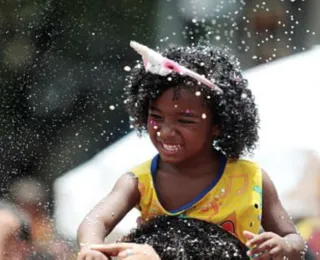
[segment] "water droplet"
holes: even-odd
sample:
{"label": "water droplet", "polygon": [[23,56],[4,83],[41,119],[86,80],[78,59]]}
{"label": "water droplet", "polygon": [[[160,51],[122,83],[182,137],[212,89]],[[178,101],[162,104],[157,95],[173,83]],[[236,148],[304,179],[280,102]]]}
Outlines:
{"label": "water droplet", "polygon": [[204,113],[201,115],[202,119],[206,119],[207,117],[208,116]]}
{"label": "water droplet", "polygon": [[201,92],[200,91],[196,91],[195,95],[198,96],[202,95],[201,94]]}
{"label": "water droplet", "polygon": [[114,105],[110,105],[109,108],[110,110],[114,110],[115,108],[115,106]]}
{"label": "water droplet", "polygon": [[125,66],[124,69],[125,71],[130,72],[131,71],[131,67],[129,66]]}

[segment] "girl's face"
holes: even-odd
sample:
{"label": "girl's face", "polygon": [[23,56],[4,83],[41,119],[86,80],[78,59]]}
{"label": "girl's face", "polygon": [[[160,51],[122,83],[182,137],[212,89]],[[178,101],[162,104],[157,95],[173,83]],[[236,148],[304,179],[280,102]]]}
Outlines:
{"label": "girl's face", "polygon": [[156,148],[159,152],[162,160],[166,162],[176,164],[189,161],[192,159],[201,158],[201,156],[206,156],[211,153],[213,140],[218,133],[218,128],[213,124],[211,111],[204,106],[204,98],[199,91],[194,93],[187,90],[181,90],[179,99],[174,100],[174,92],[172,88],[166,91],[156,100],[150,103],[148,117],[148,132],[151,140]]}

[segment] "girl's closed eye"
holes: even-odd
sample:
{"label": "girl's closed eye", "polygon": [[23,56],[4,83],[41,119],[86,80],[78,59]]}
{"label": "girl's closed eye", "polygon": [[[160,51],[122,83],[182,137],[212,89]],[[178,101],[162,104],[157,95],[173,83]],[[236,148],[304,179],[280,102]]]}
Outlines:
{"label": "girl's closed eye", "polygon": [[150,112],[149,116],[156,120],[159,120],[163,118],[162,116],[157,114],[151,113]]}
{"label": "girl's closed eye", "polygon": [[180,119],[178,120],[180,123],[187,124],[195,124],[198,123],[194,121],[189,119]]}

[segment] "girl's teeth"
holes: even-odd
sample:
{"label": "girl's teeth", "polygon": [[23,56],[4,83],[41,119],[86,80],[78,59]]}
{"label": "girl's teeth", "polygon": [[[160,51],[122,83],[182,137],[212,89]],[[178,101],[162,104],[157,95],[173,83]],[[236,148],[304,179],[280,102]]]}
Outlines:
{"label": "girl's teeth", "polygon": [[167,145],[163,144],[163,146],[166,150],[171,151],[178,151],[180,147],[181,146],[175,145]]}

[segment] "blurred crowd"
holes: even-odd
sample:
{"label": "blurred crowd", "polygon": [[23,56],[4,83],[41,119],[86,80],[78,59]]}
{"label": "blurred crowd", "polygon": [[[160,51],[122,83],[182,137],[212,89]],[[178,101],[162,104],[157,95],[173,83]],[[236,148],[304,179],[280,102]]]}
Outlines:
{"label": "blurred crowd", "polygon": [[51,216],[47,193],[42,183],[35,179],[29,178],[22,178],[12,184],[10,188],[10,193],[7,199],[0,200],[0,260],[13,260],[25,259],[29,260],[42,259],[74,259],[76,249],[74,241],[71,241],[59,235],[56,230],[54,221]]}

